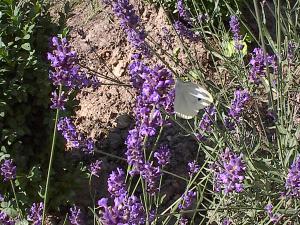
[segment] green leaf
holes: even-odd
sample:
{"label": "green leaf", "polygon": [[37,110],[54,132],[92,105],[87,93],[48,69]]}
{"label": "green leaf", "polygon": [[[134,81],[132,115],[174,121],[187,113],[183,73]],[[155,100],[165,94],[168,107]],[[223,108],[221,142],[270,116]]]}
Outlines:
{"label": "green leaf", "polygon": [[31,47],[29,43],[25,43],[21,45],[21,49],[22,48],[27,51],[30,51],[31,49]]}
{"label": "green leaf", "polygon": [[23,38],[23,40],[27,40],[30,39],[30,34],[26,34]]}

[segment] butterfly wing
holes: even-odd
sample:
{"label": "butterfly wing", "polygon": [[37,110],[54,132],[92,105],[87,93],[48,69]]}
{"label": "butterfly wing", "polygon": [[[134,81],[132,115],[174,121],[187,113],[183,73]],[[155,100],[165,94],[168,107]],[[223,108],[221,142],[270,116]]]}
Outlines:
{"label": "butterfly wing", "polygon": [[206,90],[198,85],[191,82],[187,82],[185,83],[179,80],[176,81],[175,90],[175,99],[174,108],[177,115],[182,118],[186,119],[190,119],[197,115],[198,111],[210,105],[213,101],[213,99],[210,93]]}
{"label": "butterfly wing", "polygon": [[194,117],[196,115],[191,108],[191,107],[188,103],[188,98],[187,100],[188,95],[185,92],[185,87],[184,83],[180,81],[176,81],[175,88],[175,96],[174,109],[176,114],[180,117],[186,119],[190,119]]}

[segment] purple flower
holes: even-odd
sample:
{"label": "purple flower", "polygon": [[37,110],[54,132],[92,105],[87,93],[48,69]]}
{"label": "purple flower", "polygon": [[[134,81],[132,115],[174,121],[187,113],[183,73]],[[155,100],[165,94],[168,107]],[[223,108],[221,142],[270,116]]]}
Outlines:
{"label": "purple flower", "polygon": [[175,29],[179,36],[181,36],[190,40],[191,41],[195,42],[199,40],[198,34],[197,36],[190,28],[189,28],[181,22],[179,21],[175,21],[174,26]]}
{"label": "purple flower", "polygon": [[117,170],[112,172],[109,177],[108,180],[108,190],[113,197],[119,197],[127,194],[125,182],[125,175],[123,170],[119,168],[117,168]]}
{"label": "purple flower", "polygon": [[184,21],[190,24],[192,23],[191,18],[191,16],[189,12],[185,9],[184,2],[183,0],[178,0],[177,3],[177,7],[179,15]]}
{"label": "purple flower", "polygon": [[234,93],[234,98],[232,102],[231,101],[231,106],[229,110],[229,116],[235,120],[235,121],[239,121],[240,117],[246,103],[249,101],[250,97],[250,96],[247,90],[236,90]]}
{"label": "purple flower", "polygon": [[230,219],[226,218],[224,220],[223,218],[222,225],[231,225],[232,223]]}
{"label": "purple flower", "polygon": [[15,222],[11,219],[9,217],[4,211],[0,211],[0,221],[1,225],[15,225]]}
{"label": "purple flower", "polygon": [[291,166],[288,172],[288,173],[285,184],[286,192],[286,194],[287,196],[299,198],[300,196],[300,156],[298,156],[294,163]]}
{"label": "purple flower", "polygon": [[242,192],[243,190],[243,181],[245,177],[246,166],[242,159],[243,155],[242,154],[238,155],[234,153],[228,148],[226,148],[224,152],[221,153],[218,161],[213,164],[212,164],[211,168],[214,172],[214,176],[215,184],[214,188],[217,192],[221,191],[222,188],[226,194],[232,192]]}
{"label": "purple flower", "polygon": [[157,181],[161,174],[160,169],[159,167],[155,167],[151,165],[151,164],[147,162],[147,164],[146,162],[140,172],[145,181],[146,181],[147,189],[148,192],[153,195],[158,191],[157,185]]}
{"label": "purple flower", "polygon": [[0,202],[3,202],[4,200],[4,198],[2,194],[0,194]]}
{"label": "purple flower", "polygon": [[200,122],[199,126],[200,130],[200,134],[197,135],[198,138],[201,139],[204,137],[204,134],[211,131],[211,126],[212,126],[215,119],[216,112],[216,108],[212,105],[205,109],[205,112]]}
{"label": "purple flower", "polygon": [[179,225],[187,225],[189,221],[188,220],[187,218],[181,217],[179,220]]}
{"label": "purple flower", "polygon": [[158,160],[158,164],[163,167],[167,165],[170,161],[170,150],[168,146],[164,145],[163,145],[154,153],[154,157]]}
{"label": "purple flower", "polygon": [[275,58],[275,55],[271,56],[267,54],[265,58],[263,52],[264,51],[260,48],[255,48],[253,51],[251,60],[250,61],[250,70],[249,77],[250,81],[256,84],[258,84],[261,82],[260,78],[266,76],[266,69],[268,66],[270,70],[272,68],[275,73],[277,69]]}
{"label": "purple flower", "polygon": [[80,135],[82,136],[82,151],[87,154],[92,154],[94,151],[95,144],[93,140],[91,138],[87,138],[87,140],[84,135]]}
{"label": "purple flower", "polygon": [[115,197],[114,200],[114,204],[111,206],[108,205],[108,200],[107,198],[103,198],[98,201],[98,204],[101,209],[100,212],[100,221],[104,224],[110,225],[129,224],[135,225],[144,224],[145,222],[145,214],[144,209],[138,198],[134,196],[130,196],[124,195],[125,196]]}
{"label": "purple flower", "polygon": [[141,90],[144,80],[144,77],[147,77],[150,73],[150,68],[148,67],[140,61],[138,60],[134,60],[130,65],[129,63],[128,70],[129,71],[131,78],[131,82],[134,88],[138,90]]}
{"label": "purple flower", "polygon": [[85,153],[89,154],[93,153],[94,149],[94,143],[92,139],[90,138],[86,138],[84,134],[77,132],[76,128],[71,119],[67,117],[62,117],[61,119],[60,117],[57,127],[58,131],[62,134],[64,138],[67,142],[67,147],[73,149],[80,149]]}
{"label": "purple flower", "polygon": [[102,161],[98,160],[96,160],[96,161],[90,164],[90,166],[89,170],[92,176],[100,177],[99,176],[99,174],[102,168],[101,165],[102,167]]}
{"label": "purple flower", "polygon": [[30,209],[29,213],[27,217],[27,220],[32,222],[33,225],[41,225],[42,223],[42,219],[43,209],[44,207],[42,202],[38,203],[33,203],[33,204]]}
{"label": "purple flower", "polygon": [[55,86],[62,85],[69,89],[73,89],[92,86],[98,86],[99,82],[97,78],[93,76],[93,79],[88,78],[86,74],[80,70],[80,66],[78,64],[78,60],[76,52],[71,50],[71,48],[66,38],[59,39],[58,37],[53,37],[51,43],[53,49],[52,53],[48,53],[47,56],[48,60],[50,60],[53,69],[50,73],[49,77],[52,81]]}
{"label": "purple flower", "polygon": [[145,214],[144,209],[138,198],[133,195],[129,196],[126,189],[124,173],[121,169],[118,168],[117,171],[113,171],[109,177],[108,182],[108,190],[111,194],[114,204],[111,206],[108,205],[108,198],[103,198],[98,201],[98,204],[101,209],[100,212],[100,219],[103,224],[109,224],[113,225],[122,224],[130,224],[135,225],[144,224],[145,220]]}
{"label": "purple flower", "polygon": [[200,166],[196,163],[195,159],[194,161],[188,163],[188,172],[190,177],[191,177],[195,174],[199,172],[200,168]]}
{"label": "purple flower", "polygon": [[60,95],[58,95],[56,90],[52,92],[52,96],[51,100],[52,104],[50,107],[52,109],[56,109],[65,110],[65,107],[64,106],[68,99],[66,95],[65,95],[63,91],[62,91]]}
{"label": "purple flower", "polygon": [[228,130],[234,130],[236,126],[236,123],[240,122],[242,112],[244,109],[245,104],[249,101],[250,97],[250,96],[247,90],[236,90],[234,93],[234,98],[231,103],[231,105],[229,111],[229,117],[226,117],[225,120],[225,125]]}
{"label": "purple flower", "polygon": [[142,146],[142,140],[140,135],[139,134],[139,130],[135,128],[131,130],[130,130],[126,141],[127,149],[126,153],[127,159],[128,164],[134,167],[134,171],[135,170],[139,171],[139,168],[141,168],[144,161],[143,157]]}
{"label": "purple flower", "polygon": [[79,135],[76,130],[76,128],[70,118],[66,117],[62,117],[61,119],[60,117],[57,127],[58,131],[60,131],[67,142],[67,146],[71,148],[79,149],[80,147],[80,140],[78,139]]}
{"label": "purple flower", "polygon": [[136,15],[134,8],[132,4],[130,4],[128,0],[114,0],[111,4],[113,10],[115,14],[120,20],[120,24],[122,28],[123,28],[127,35],[127,39],[136,49],[140,51],[146,55],[150,55],[150,53],[147,45],[145,41],[146,35],[145,31],[140,22],[140,18]]}
{"label": "purple flower", "polygon": [[197,194],[196,192],[189,190],[191,191],[189,191],[183,195],[182,194],[182,199],[183,199],[181,204],[179,204],[179,209],[184,209],[182,210],[189,208],[192,204],[192,203],[195,198]]}
{"label": "purple flower", "polygon": [[82,214],[80,208],[78,208],[78,207],[74,205],[74,206],[70,208],[69,220],[72,225],[79,225],[83,224],[82,219]]}
{"label": "purple flower", "polygon": [[237,50],[241,50],[243,47],[242,43],[241,45],[240,42],[241,38],[242,38],[240,34],[239,35],[240,29],[240,27],[239,22],[237,17],[233,15],[233,16],[230,17],[230,23],[229,21],[231,32],[233,33],[233,37],[235,45],[235,47]]}
{"label": "purple flower", "polygon": [[174,111],[173,106],[175,96],[174,87],[175,82],[172,73],[168,70],[162,66],[156,66],[147,73],[143,73],[141,78],[144,80],[141,88],[140,89],[140,95],[137,96],[135,112],[136,122],[138,125],[141,136],[154,136],[156,133],[156,128],[163,125],[164,121],[161,114],[160,109],[163,109],[171,114]]}
{"label": "purple flower", "polygon": [[15,164],[14,164],[12,159],[7,159],[9,160],[4,160],[4,162],[2,162],[0,170],[1,170],[1,174],[4,178],[4,181],[14,180],[16,177],[16,168]]}
{"label": "purple flower", "polygon": [[270,221],[274,223],[275,224],[276,224],[280,221],[281,217],[279,214],[274,214],[273,211],[273,205],[270,203],[265,206],[265,210],[270,218]]}

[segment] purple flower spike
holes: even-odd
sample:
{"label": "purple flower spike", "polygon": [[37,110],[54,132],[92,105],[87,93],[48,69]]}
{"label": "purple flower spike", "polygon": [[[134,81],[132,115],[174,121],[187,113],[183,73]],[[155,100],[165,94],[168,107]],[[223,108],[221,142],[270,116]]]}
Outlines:
{"label": "purple flower spike", "polygon": [[126,142],[127,148],[126,154],[127,158],[127,161],[129,165],[134,166],[134,169],[137,170],[142,167],[143,163],[143,159],[142,144],[141,136],[139,134],[139,130],[135,129],[129,131]]}
{"label": "purple flower spike", "polygon": [[8,159],[10,160],[4,160],[4,162],[2,162],[0,170],[1,170],[1,174],[4,178],[4,181],[14,180],[16,177],[16,168],[15,164],[14,164],[12,159]]}
{"label": "purple flower spike", "polygon": [[100,219],[103,224],[111,225],[116,224],[126,224],[139,225],[145,223],[145,212],[143,206],[140,202],[138,198],[133,195],[129,196],[126,189],[124,173],[121,169],[117,168],[117,171],[113,171],[109,177],[108,182],[108,191],[110,192],[113,199],[113,205],[109,206],[108,198],[103,198],[98,201],[98,205],[101,209],[100,210]]}
{"label": "purple flower spike", "polygon": [[179,203],[179,209],[185,209],[189,208],[192,204],[192,203],[195,198],[197,194],[196,192],[189,190],[191,191],[189,191],[185,194],[182,197],[183,201],[180,205]]}
{"label": "purple flower spike", "polygon": [[64,138],[67,142],[67,147],[73,149],[80,149],[85,153],[89,154],[93,153],[94,149],[94,143],[92,139],[88,138],[87,138],[82,134],[78,132],[77,131],[75,126],[70,118],[66,117],[62,117],[61,119],[60,117],[57,127],[58,131],[62,134]]}
{"label": "purple flower spike", "polygon": [[231,32],[232,30],[234,42],[235,44],[235,48],[238,50],[242,50],[243,46],[244,45],[240,44],[241,38],[242,38],[240,34],[239,35],[240,29],[240,27],[238,19],[236,16],[231,16],[230,19],[230,23],[229,21]]}
{"label": "purple flower spike", "polygon": [[1,211],[0,212],[0,221],[1,225],[15,225],[15,222],[11,219],[9,217],[5,212]]}
{"label": "purple flower spike", "polygon": [[200,168],[200,166],[196,163],[195,159],[194,161],[188,163],[188,172],[190,177],[191,177],[195,174],[199,172]]}
{"label": "purple flower spike", "polygon": [[179,220],[179,225],[187,225],[189,221],[188,220],[187,218],[181,217]]}
{"label": "purple flower spike", "polygon": [[191,19],[191,15],[190,14],[186,9],[184,5],[184,0],[178,0],[177,3],[177,7],[180,18],[181,18],[186,22],[190,24],[192,23]]}
{"label": "purple flower spike", "polygon": [[231,106],[229,110],[229,116],[231,116],[234,120],[239,121],[240,117],[246,103],[249,101],[250,97],[250,96],[247,90],[236,90],[234,94],[234,98],[232,102],[231,101]]}
{"label": "purple flower spike", "polygon": [[158,160],[158,164],[163,167],[167,165],[170,161],[170,150],[167,145],[163,145],[154,153],[154,157]]}
{"label": "purple flower spike", "polygon": [[222,190],[224,190],[225,194],[233,192],[242,192],[243,190],[243,181],[245,178],[246,166],[242,159],[243,155],[242,154],[238,155],[233,153],[229,148],[226,148],[224,152],[220,154],[220,157],[218,161],[213,164],[212,164],[211,168],[214,172],[214,178],[215,182],[214,189],[218,192]]}
{"label": "purple flower spike", "polygon": [[99,174],[102,168],[101,165],[102,167],[102,161],[98,160],[96,160],[96,161],[90,164],[90,166],[89,170],[92,176],[100,177],[99,176]]}
{"label": "purple flower spike", "polygon": [[230,219],[226,218],[224,220],[223,218],[222,225],[231,225],[232,223]]}
{"label": "purple flower spike", "polygon": [[117,170],[112,172],[109,177],[108,180],[108,190],[113,197],[119,197],[127,194],[125,183],[125,175],[123,170],[119,168],[117,168]]}
{"label": "purple flower spike", "polygon": [[127,35],[127,39],[136,49],[140,51],[146,55],[150,55],[150,51],[145,41],[146,37],[146,34],[140,22],[140,18],[136,15],[133,5],[127,0],[115,0],[109,5],[111,5],[113,10],[115,14],[120,20],[120,24],[122,28],[123,28]]}
{"label": "purple flower spike", "polygon": [[74,206],[70,208],[70,211],[69,220],[72,225],[83,225],[82,218],[82,214],[80,208],[78,208],[78,207],[74,205]]}
{"label": "purple flower spike", "polygon": [[273,211],[273,205],[270,203],[265,206],[265,210],[269,217],[271,222],[275,223],[273,224],[278,224],[279,220],[280,222],[281,216],[278,214],[274,214]]}
{"label": "purple flower spike", "polygon": [[96,86],[100,83],[96,77],[89,79],[85,73],[80,70],[80,66],[78,64],[78,58],[76,52],[71,50],[71,48],[66,38],[59,39],[58,37],[52,37],[52,46],[53,50],[52,53],[47,53],[47,57],[50,62],[53,69],[50,73],[49,77],[52,81],[55,86],[59,86],[60,85],[64,86],[69,89],[79,89],[83,87]]}
{"label": "purple flower spike", "polygon": [[68,98],[62,90],[60,97],[57,93],[57,91],[53,91],[52,93],[52,97],[51,99],[52,105],[49,107],[52,109],[56,109],[65,110],[65,106],[64,106],[68,99]]}
{"label": "purple flower spike", "polygon": [[197,42],[199,39],[198,35],[195,34],[191,29],[186,26],[181,22],[180,21],[176,21],[174,24],[174,27],[179,36],[181,36],[188,39],[189,40],[193,42]]}
{"label": "purple flower spike", "polygon": [[276,64],[275,55],[270,56],[270,55],[267,54],[265,58],[263,52],[263,51],[261,48],[255,48],[253,51],[251,60],[250,61],[250,67],[249,80],[254,83],[258,85],[261,81],[260,77],[265,77],[266,75],[266,70],[267,66],[275,72],[276,72],[277,68]]}
{"label": "purple flower spike", "polygon": [[285,184],[286,191],[286,195],[290,197],[300,198],[300,156],[298,156],[294,163],[291,166],[288,172],[288,173]]}
{"label": "purple flower spike", "polygon": [[27,217],[27,220],[32,222],[33,225],[41,225],[42,223],[42,221],[43,207],[44,209],[43,204],[42,202],[40,203],[33,203],[32,207],[30,209],[29,213]]}
{"label": "purple flower spike", "polygon": [[161,174],[160,169],[159,167],[155,167],[148,163],[145,163],[144,167],[142,169],[141,174],[144,179],[145,179],[147,186],[147,190],[150,194],[154,195],[158,190],[157,187],[157,181]]}
{"label": "purple flower spike", "polygon": [[199,126],[200,130],[200,134],[197,135],[197,136],[200,140],[204,138],[204,134],[210,132],[211,132],[211,126],[213,125],[215,118],[216,112],[216,108],[212,105],[205,109],[205,112],[200,122]]}

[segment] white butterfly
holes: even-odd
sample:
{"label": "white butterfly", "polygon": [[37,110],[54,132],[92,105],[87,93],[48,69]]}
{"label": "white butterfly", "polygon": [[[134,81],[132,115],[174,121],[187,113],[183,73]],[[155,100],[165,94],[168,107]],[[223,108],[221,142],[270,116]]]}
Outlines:
{"label": "white butterfly", "polygon": [[174,105],[175,113],[180,117],[186,119],[190,119],[197,115],[198,111],[208,106],[213,102],[213,98],[209,92],[203,88],[196,84],[191,82],[184,82],[178,79],[176,80],[175,89],[175,101]]}

